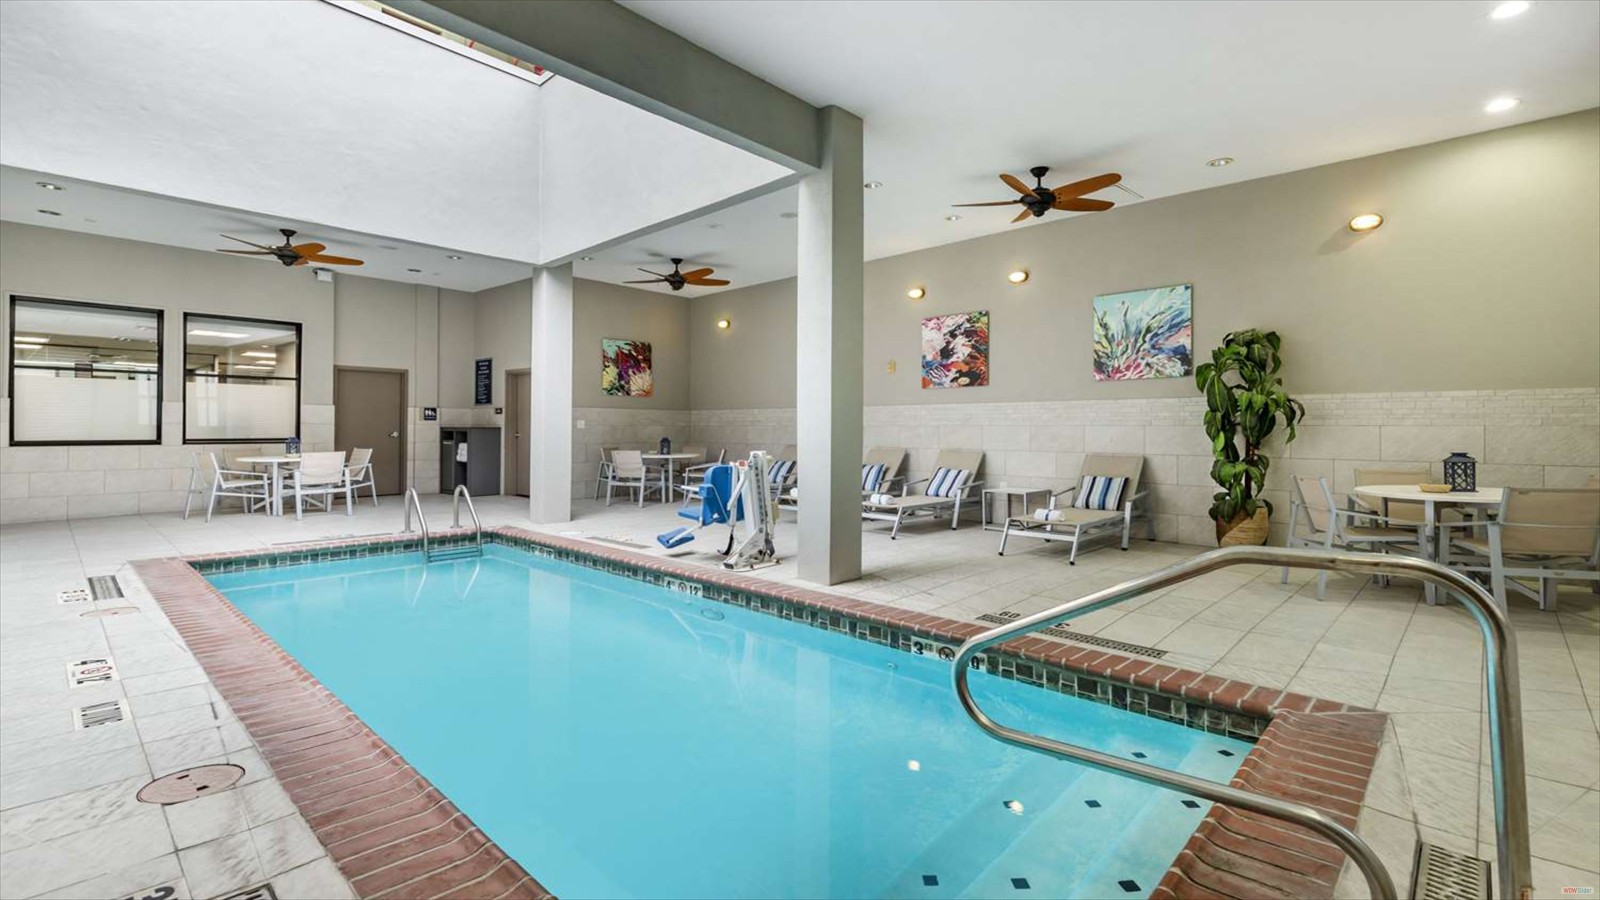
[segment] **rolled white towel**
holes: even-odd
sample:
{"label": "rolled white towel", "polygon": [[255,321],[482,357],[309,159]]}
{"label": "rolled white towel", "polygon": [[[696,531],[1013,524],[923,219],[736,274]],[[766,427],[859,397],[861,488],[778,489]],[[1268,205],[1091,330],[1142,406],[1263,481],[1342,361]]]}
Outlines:
{"label": "rolled white towel", "polygon": [[893,505],[894,498],[892,495],[883,493],[872,493],[869,498],[869,502],[874,505],[883,506]]}
{"label": "rolled white towel", "polygon": [[798,499],[798,487],[794,488],[791,488],[787,495],[792,499]]}
{"label": "rolled white towel", "polygon": [[1038,508],[1034,510],[1033,516],[1036,520],[1045,521],[1064,521],[1065,517],[1065,510],[1055,509]]}

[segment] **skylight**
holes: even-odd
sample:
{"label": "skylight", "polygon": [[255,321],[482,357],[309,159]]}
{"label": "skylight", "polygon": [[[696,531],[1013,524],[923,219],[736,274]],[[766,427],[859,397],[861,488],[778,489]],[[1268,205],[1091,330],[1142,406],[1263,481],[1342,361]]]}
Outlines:
{"label": "skylight", "polygon": [[408,14],[375,0],[324,0],[335,6],[462,56],[541,86],[554,74],[540,66],[516,58]]}

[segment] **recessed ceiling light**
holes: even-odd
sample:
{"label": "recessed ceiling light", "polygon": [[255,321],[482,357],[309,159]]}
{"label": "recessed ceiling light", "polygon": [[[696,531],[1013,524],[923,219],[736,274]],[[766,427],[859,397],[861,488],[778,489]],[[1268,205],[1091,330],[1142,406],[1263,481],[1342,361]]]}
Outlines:
{"label": "recessed ceiling light", "polygon": [[1520,105],[1520,98],[1507,96],[1493,99],[1484,105],[1484,111],[1491,114],[1504,112],[1512,109]]}
{"label": "recessed ceiling light", "polygon": [[46,336],[35,336],[17,335],[13,337],[13,343],[24,344],[49,344],[50,338]]}
{"label": "recessed ceiling light", "polygon": [[46,209],[38,209],[37,212],[45,215],[58,217],[62,215],[60,212]]}
{"label": "recessed ceiling light", "polygon": [[798,212],[782,212],[779,217],[785,219],[794,219],[798,218]]}
{"label": "recessed ceiling light", "polygon": [[926,294],[926,290],[922,287],[919,286],[910,288],[907,292],[908,298],[915,300],[921,300]]}
{"label": "recessed ceiling light", "polygon": [[1384,219],[1380,214],[1369,213],[1355,216],[1348,223],[1348,228],[1354,232],[1365,232],[1374,230],[1383,224]]}
{"label": "recessed ceiling light", "polygon": [[394,245],[378,245],[380,249],[392,251],[399,249]]}
{"label": "recessed ceiling light", "polygon": [[880,188],[884,185],[879,181],[869,181],[864,183],[864,188],[868,190],[875,190]]}
{"label": "recessed ceiling light", "polygon": [[191,336],[214,337],[226,339],[240,339],[249,337],[249,333],[245,333],[199,329],[192,329],[187,332]]}
{"label": "recessed ceiling light", "polygon": [[708,223],[707,228],[713,230],[720,229],[724,226],[720,223]]}
{"label": "recessed ceiling light", "polygon": [[1030,274],[1026,269],[1019,269],[1009,273],[1007,277],[1009,282],[1013,284],[1020,284],[1029,280]]}
{"label": "recessed ceiling light", "polygon": [[265,359],[276,360],[277,356],[275,352],[256,350],[244,351],[240,356]]}
{"label": "recessed ceiling light", "polygon": [[1490,14],[1490,18],[1500,20],[1512,18],[1527,12],[1532,4],[1526,0],[1507,0],[1494,8]]}
{"label": "recessed ceiling light", "polygon": [[422,270],[418,268],[407,268],[408,273],[416,273],[420,274]]}
{"label": "recessed ceiling light", "polygon": [[447,254],[447,259],[457,261],[464,259],[461,255],[451,254]]}
{"label": "recessed ceiling light", "polygon": [[579,259],[581,261],[594,261],[595,257],[591,256],[580,256]]}
{"label": "recessed ceiling light", "polygon": [[1224,167],[1232,164],[1235,160],[1230,157],[1219,157],[1208,160],[1206,163],[1207,166],[1217,168]]}
{"label": "recessed ceiling light", "polygon": [[40,188],[52,191],[61,191],[65,190],[61,185],[49,182],[41,181],[36,183]]}
{"label": "recessed ceiling light", "polygon": [[962,217],[957,214],[948,214],[943,218],[948,222],[952,222],[959,221]]}

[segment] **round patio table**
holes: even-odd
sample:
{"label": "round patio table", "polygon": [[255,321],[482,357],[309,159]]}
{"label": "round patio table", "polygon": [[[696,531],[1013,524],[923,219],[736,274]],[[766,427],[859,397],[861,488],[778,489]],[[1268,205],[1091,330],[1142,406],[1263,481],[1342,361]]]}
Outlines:
{"label": "round patio table", "polygon": [[284,467],[298,464],[300,460],[299,455],[276,454],[278,455],[257,455],[236,457],[235,462],[253,465],[265,465],[269,467],[271,484],[271,497],[267,506],[268,515],[283,516],[282,497],[282,476]]}
{"label": "round patio table", "polygon": [[[1393,484],[1389,485],[1366,485],[1355,487],[1352,493],[1380,501],[1401,501],[1421,503],[1424,507],[1424,553],[1435,562],[1442,562],[1444,543],[1439,537],[1438,512],[1447,507],[1495,508],[1502,504],[1504,489],[1497,487],[1481,487],[1474,491],[1466,492],[1455,491],[1440,493],[1423,491],[1415,484]],[[1425,598],[1429,604],[1437,603],[1437,588],[1430,582],[1425,584]],[[1386,511],[1386,502],[1380,506],[1380,511]]]}
{"label": "round patio table", "polygon": [[677,462],[695,460],[703,458],[704,454],[688,453],[653,453],[647,452],[641,454],[641,458],[647,463],[652,462],[664,463],[663,470],[663,481],[661,494],[663,502],[671,502],[675,484],[674,471]]}

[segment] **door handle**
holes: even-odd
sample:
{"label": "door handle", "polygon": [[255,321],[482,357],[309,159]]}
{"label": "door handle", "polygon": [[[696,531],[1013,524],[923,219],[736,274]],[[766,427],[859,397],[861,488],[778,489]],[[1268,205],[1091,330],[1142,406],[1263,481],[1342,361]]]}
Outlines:
{"label": "door handle", "polygon": [[399,438],[401,434],[397,431],[392,431],[394,432],[390,432],[388,436],[392,438]]}

